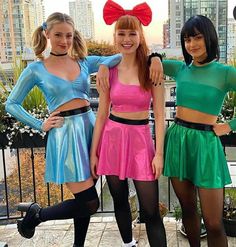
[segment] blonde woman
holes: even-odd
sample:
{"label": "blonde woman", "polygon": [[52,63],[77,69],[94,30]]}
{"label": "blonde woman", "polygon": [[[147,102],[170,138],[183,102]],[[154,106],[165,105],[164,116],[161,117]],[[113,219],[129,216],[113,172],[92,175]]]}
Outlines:
{"label": "blonde woman", "polygon": [[[97,71],[101,63],[110,67],[116,65],[120,60],[120,55],[108,57],[88,56],[85,42],[78,31],[74,28],[74,23],[70,16],[60,13],[52,13],[43,25],[37,28],[33,36],[33,43],[35,54],[40,60],[32,63],[23,71],[16,85],[12,91],[6,103],[6,110],[20,121],[38,130],[48,132],[47,148],[46,153],[46,160],[45,181],[60,184],[65,184],[73,194],[74,198],[50,207],[42,208],[36,203],[20,203],[17,209],[27,213],[23,219],[18,221],[18,231],[23,237],[30,238],[34,235],[35,227],[40,223],[49,220],[74,218],[74,246],[84,246],[85,238],[91,214],[95,213],[99,205],[99,201],[92,177],[90,173],[89,154],[95,117],[90,107],[89,98],[89,91],[90,85],[89,74]],[[43,122],[29,114],[21,105],[28,92],[36,85],[44,94],[47,101],[50,114],[49,118]],[[45,59],[42,54],[46,48],[49,39],[51,46],[51,51],[49,57]]]}

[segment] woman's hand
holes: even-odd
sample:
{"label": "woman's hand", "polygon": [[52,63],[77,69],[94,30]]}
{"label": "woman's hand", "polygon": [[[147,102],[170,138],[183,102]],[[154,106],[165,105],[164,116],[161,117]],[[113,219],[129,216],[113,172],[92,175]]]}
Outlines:
{"label": "woman's hand", "polygon": [[152,169],[155,176],[155,179],[158,179],[162,173],[163,169],[163,155],[161,154],[156,154],[153,159],[152,162]]}
{"label": "woman's hand", "polygon": [[42,129],[44,131],[48,131],[52,128],[58,128],[62,127],[62,126],[64,122],[64,118],[56,115],[60,113],[61,112],[55,112],[51,113],[49,117],[43,122]]}
{"label": "woman's hand", "polygon": [[163,67],[161,61],[159,57],[152,57],[151,60],[151,62],[149,70],[150,78],[153,83],[154,86],[156,86],[159,84],[157,83],[162,83],[163,81]]}
{"label": "woman's hand", "polygon": [[92,176],[94,179],[98,179],[99,176],[97,175],[97,171],[98,157],[95,155],[91,155],[90,158],[90,167]]}
{"label": "woman's hand", "polygon": [[227,123],[217,123],[213,125],[213,130],[217,136],[220,136],[228,134],[231,130],[230,125]]}
{"label": "woman's hand", "polygon": [[109,69],[108,67],[104,65],[100,65],[99,68],[99,69],[96,76],[96,82],[97,90],[99,91],[100,87],[104,92],[108,89],[109,89]]}

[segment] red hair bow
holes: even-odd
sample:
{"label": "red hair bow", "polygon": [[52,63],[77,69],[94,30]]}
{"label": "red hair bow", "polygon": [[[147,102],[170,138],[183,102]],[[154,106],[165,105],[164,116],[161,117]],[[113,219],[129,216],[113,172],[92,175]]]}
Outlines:
{"label": "red hair bow", "polygon": [[152,13],[151,9],[147,3],[144,3],[146,2],[137,5],[131,10],[124,10],[120,5],[116,3],[111,0],[108,0],[104,6],[103,11],[103,17],[106,24],[110,25],[119,19],[121,16],[126,15],[131,15],[137,17],[141,23],[145,26],[149,25],[152,19]]}

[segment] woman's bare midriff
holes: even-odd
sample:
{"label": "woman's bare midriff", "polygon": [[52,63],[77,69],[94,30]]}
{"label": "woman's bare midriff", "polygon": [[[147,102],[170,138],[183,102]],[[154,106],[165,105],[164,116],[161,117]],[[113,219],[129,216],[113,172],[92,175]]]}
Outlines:
{"label": "woman's bare midriff", "polygon": [[178,105],[176,113],[176,117],[180,118],[181,119],[189,122],[198,123],[207,124],[212,125],[216,123],[217,117],[217,116],[209,114],[204,113],[199,111],[187,108],[179,106]]}
{"label": "woman's bare midriff", "polygon": [[58,107],[55,111],[60,111],[58,112],[70,110],[83,107],[85,106],[89,106],[90,105],[89,101],[88,101],[84,99],[80,99],[76,98],[77,99],[73,99]]}
{"label": "woman's bare midriff", "polygon": [[134,112],[119,112],[111,111],[111,113],[115,116],[127,119],[137,120],[150,118],[149,117],[149,113],[148,111]]}

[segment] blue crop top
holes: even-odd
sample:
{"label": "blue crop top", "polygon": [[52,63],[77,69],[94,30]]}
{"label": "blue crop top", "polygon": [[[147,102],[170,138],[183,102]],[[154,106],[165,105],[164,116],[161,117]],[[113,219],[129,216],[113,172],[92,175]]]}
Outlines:
{"label": "blue crop top", "polygon": [[[184,62],[173,60],[163,60],[164,74],[173,77],[176,81],[176,102],[177,106],[181,106],[199,111],[205,113],[217,116],[220,112],[225,96],[228,91],[236,91],[236,69],[230,66],[225,65],[214,61],[205,65],[201,66],[189,65],[188,67]],[[228,122],[232,130],[236,130],[236,119],[234,119]]]}
{"label": "blue crop top", "polygon": [[52,112],[60,106],[69,101],[73,99],[78,98],[82,99],[89,100],[90,79],[89,74],[93,73],[98,71],[99,65],[103,64],[109,66],[107,67],[112,67],[119,63],[121,59],[121,55],[117,54],[117,55],[107,57],[93,56],[88,56],[84,59],[77,62],[80,67],[80,73],[78,77],[73,81],[69,81],[56,76],[48,72],[42,61],[33,62],[27,66],[21,74],[15,86],[11,92],[6,102],[6,111],[23,123],[35,129],[42,130],[42,121],[34,117],[30,114],[22,107],[22,103],[27,95],[34,86],[37,86],[44,94],[50,112]]}

